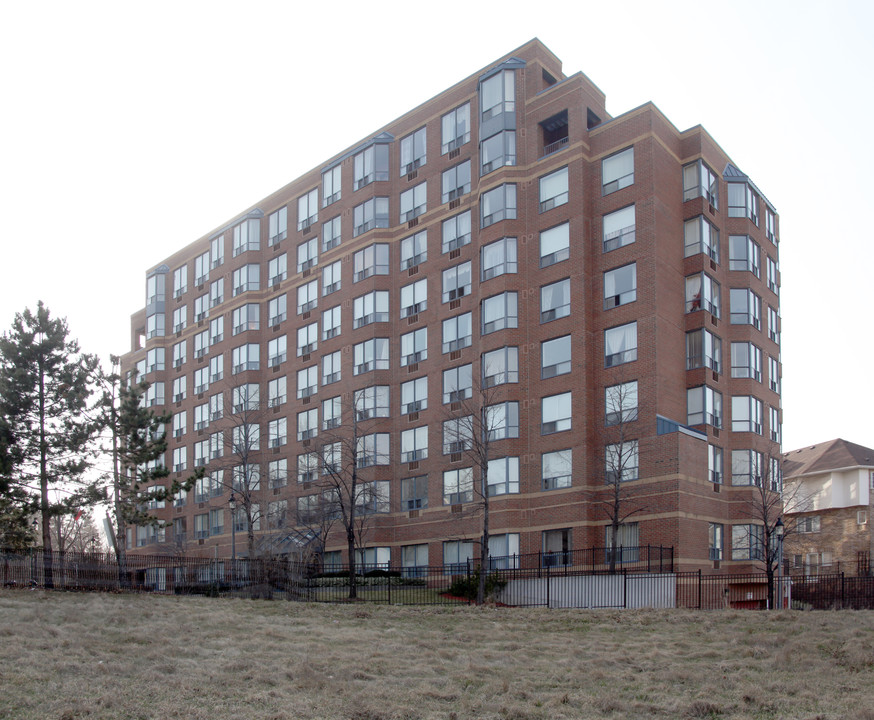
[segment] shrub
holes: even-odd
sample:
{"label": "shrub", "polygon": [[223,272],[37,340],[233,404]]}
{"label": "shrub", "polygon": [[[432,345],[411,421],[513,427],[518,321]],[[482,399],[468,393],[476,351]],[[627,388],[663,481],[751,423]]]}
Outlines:
{"label": "shrub", "polygon": [[[469,600],[475,600],[477,596],[480,572],[479,567],[469,576],[457,576],[448,589],[447,593],[452,596],[465,598]],[[489,598],[504,588],[507,584],[507,580],[498,574],[493,573],[486,576],[485,587],[485,597]]]}

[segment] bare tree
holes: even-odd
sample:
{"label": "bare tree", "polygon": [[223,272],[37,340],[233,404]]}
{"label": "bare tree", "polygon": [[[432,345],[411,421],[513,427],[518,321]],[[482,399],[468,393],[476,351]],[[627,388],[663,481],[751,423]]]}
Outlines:
{"label": "bare tree", "polygon": [[598,434],[605,453],[604,474],[606,492],[599,492],[593,495],[593,502],[599,507],[609,520],[610,533],[608,559],[610,573],[615,572],[620,550],[619,531],[629,518],[647,509],[637,499],[627,483],[639,478],[639,454],[638,441],[634,437],[635,423],[638,417],[638,381],[629,381],[606,387],[605,392],[605,428]]}

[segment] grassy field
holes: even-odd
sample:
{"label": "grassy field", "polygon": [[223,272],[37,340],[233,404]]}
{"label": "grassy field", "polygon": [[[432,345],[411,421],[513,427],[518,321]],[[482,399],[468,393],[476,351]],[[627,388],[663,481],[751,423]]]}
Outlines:
{"label": "grassy field", "polygon": [[577,718],[764,718],[874,720],[874,612],[602,611],[457,607],[451,608],[386,607],[357,604],[322,606],[266,601],[0,591],[0,719],[36,720],[188,718],[193,720],[340,718],[355,720],[492,718],[506,720]]}

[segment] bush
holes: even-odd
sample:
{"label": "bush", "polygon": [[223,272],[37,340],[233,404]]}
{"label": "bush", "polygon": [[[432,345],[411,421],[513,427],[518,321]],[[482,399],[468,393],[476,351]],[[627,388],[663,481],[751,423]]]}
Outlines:
{"label": "bush", "polygon": [[[470,600],[475,600],[477,596],[480,573],[480,569],[478,568],[469,576],[457,576],[447,590],[447,594],[457,597],[461,597]],[[504,589],[508,581],[498,574],[493,573],[486,576],[485,587],[485,597],[489,598],[498,592]]]}

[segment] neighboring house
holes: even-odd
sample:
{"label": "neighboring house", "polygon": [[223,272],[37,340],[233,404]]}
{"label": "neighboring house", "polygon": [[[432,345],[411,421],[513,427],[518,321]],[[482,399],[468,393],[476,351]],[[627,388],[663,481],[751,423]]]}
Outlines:
{"label": "neighboring house", "polygon": [[[785,496],[787,500],[786,524],[788,529],[784,550],[785,561],[791,573],[817,574],[823,572],[841,571],[852,574],[869,574],[872,548],[872,537],[870,529],[872,489],[874,485],[874,449],[855,444],[840,438],[786,453],[783,464]],[[794,503],[796,511],[788,511]]]}

